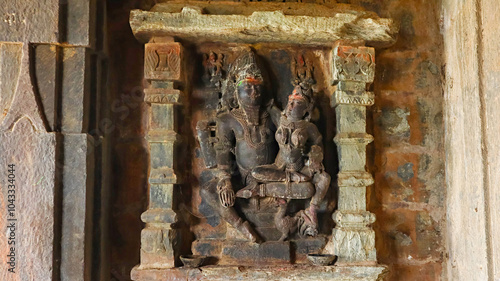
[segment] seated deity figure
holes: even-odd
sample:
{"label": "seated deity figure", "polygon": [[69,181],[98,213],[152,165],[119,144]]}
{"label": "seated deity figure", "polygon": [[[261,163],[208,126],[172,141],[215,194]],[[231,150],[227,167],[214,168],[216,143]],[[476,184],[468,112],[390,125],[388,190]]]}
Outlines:
{"label": "seated deity figure", "polygon": [[[277,198],[281,209],[287,200],[311,198],[309,208],[297,213],[300,234],[313,236],[317,235],[317,214],[318,206],[325,196],[330,184],[331,177],[324,171],[323,158],[322,136],[315,125],[309,121],[313,107],[313,98],[298,85],[289,97],[287,105],[279,120],[279,126],[275,134],[275,138],[279,145],[279,152],[273,164],[262,165],[252,169],[251,176],[256,180],[237,192],[237,197],[249,198],[258,196],[262,197],[267,196]],[[281,219],[292,221],[282,213],[281,218],[275,218],[275,224],[279,224]],[[283,229],[284,235],[282,239],[286,236],[287,229]],[[291,224],[288,228],[294,228]]]}
{"label": "seated deity figure", "polygon": [[215,178],[201,187],[200,195],[218,212],[221,217],[251,241],[259,243],[260,239],[248,221],[244,221],[238,214],[234,208],[235,200],[235,190],[256,181],[250,173],[255,167],[272,163],[276,155],[276,148],[275,141],[273,136],[276,128],[272,119],[278,120],[280,113],[268,106],[273,101],[265,97],[262,71],[258,68],[254,53],[248,51],[237,58],[230,67],[227,79],[222,85],[223,95],[223,110],[219,111],[215,119],[217,141],[215,145],[216,169]]}

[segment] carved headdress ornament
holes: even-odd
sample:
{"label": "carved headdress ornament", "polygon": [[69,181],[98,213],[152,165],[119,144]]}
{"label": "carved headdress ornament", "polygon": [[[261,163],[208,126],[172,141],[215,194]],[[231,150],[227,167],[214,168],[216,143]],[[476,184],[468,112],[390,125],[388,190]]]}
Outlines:
{"label": "carved headdress ornament", "polygon": [[[289,95],[288,99],[290,100],[297,99],[301,99],[307,102],[308,105],[306,111],[306,115],[304,116],[304,120],[309,121],[310,121],[311,117],[314,107],[314,100],[312,96],[312,91],[310,90],[304,90],[300,85],[296,85],[291,95]],[[282,114],[286,114],[284,110]]]}
{"label": "carved headdress ornament", "polygon": [[248,80],[246,79],[254,80],[263,81],[262,73],[257,64],[254,52],[248,51],[239,56],[232,65],[231,74],[234,75],[234,82],[238,83],[243,80]]}
{"label": "carved headdress ornament", "polygon": [[231,65],[229,70],[227,79],[223,83],[222,87],[222,91],[223,95],[221,104],[223,105],[220,111],[224,111],[228,109],[237,108],[239,107],[237,96],[236,92],[238,85],[244,81],[249,81],[255,83],[263,83],[263,76],[262,72],[258,66],[255,55],[251,50],[247,50],[242,54],[238,57],[235,60]]}

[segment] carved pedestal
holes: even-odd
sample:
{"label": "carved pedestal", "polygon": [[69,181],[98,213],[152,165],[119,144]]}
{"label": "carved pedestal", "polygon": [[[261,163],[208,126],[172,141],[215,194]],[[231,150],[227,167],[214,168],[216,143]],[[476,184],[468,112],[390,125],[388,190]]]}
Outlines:
{"label": "carved pedestal", "polygon": [[365,171],[366,161],[366,145],[372,141],[373,137],[366,133],[366,107],[372,105],[374,101],[374,93],[366,91],[367,85],[373,81],[375,65],[373,48],[363,47],[339,46],[333,50],[333,78],[338,84],[331,101],[335,109],[337,121],[337,133],[334,140],[337,146],[339,158],[339,166],[338,183],[339,189],[338,208],[332,217],[337,225],[333,231],[332,240],[336,254],[339,262],[353,263],[376,262],[375,239],[375,234],[370,226],[375,220],[375,215],[366,210],[366,186],[373,184],[373,177]]}

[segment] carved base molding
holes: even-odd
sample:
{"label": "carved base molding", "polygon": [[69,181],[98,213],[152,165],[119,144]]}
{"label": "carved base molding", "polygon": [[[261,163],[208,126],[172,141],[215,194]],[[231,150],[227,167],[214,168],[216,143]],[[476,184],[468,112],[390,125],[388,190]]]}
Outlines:
{"label": "carved base molding", "polygon": [[131,275],[132,279],[137,281],[158,280],[239,280],[243,281],[247,280],[251,281],[264,280],[318,280],[341,281],[353,280],[360,281],[369,281],[382,280],[387,271],[386,267],[381,265],[373,266],[322,266],[300,265],[295,265],[291,266],[279,266],[257,267],[233,266],[207,266],[200,268],[189,268],[153,269],[141,269],[137,265],[132,271]]}

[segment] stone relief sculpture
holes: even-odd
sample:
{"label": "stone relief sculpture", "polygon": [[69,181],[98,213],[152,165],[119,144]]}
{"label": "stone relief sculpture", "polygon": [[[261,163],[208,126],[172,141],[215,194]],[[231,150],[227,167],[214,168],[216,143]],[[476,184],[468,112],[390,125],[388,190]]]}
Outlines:
{"label": "stone relief sculpture", "polygon": [[203,64],[205,72],[203,76],[203,81],[207,84],[213,87],[221,87],[221,81],[223,73],[223,67],[224,55],[220,53],[218,54],[212,51],[208,54],[204,54],[204,62]]}
{"label": "stone relief sculpture", "polygon": [[[310,64],[306,64],[302,55],[299,66],[293,66],[295,90],[289,97],[285,110],[281,113],[270,97],[266,96],[264,78],[252,52],[248,51],[237,58],[230,68],[229,74],[223,85],[222,104],[224,109],[218,113],[215,122],[215,138],[209,139],[209,127],[207,121],[199,121],[198,126],[198,134],[206,166],[214,167],[213,158],[216,158],[216,176],[202,187],[201,195],[225,220],[251,241],[262,242],[248,221],[243,220],[233,208],[236,197],[248,199],[257,198],[272,198],[279,208],[274,217],[274,225],[282,234],[279,241],[283,241],[292,233],[298,230],[300,235],[316,236],[318,232],[317,207],[327,192],[330,182],[330,176],[324,171],[323,158],[322,137],[317,128],[310,120],[314,104],[310,85],[313,83]],[[310,199],[309,206],[292,216],[286,214],[288,201],[295,199]],[[279,146],[279,150],[276,154],[276,142]],[[239,177],[234,176],[235,171],[239,173]],[[241,180],[235,184],[235,179]]]}
{"label": "stone relief sculpture", "polygon": [[[141,216],[146,225],[141,234],[141,264],[132,271],[132,280],[196,279],[253,280],[256,275],[273,279],[380,280],[386,268],[376,264],[375,234],[371,226],[376,217],[366,209],[366,187],[373,183],[373,178],[366,168],[366,145],[374,138],[366,132],[366,108],[374,103],[374,94],[369,91],[375,69],[375,51],[371,46],[385,46],[396,41],[397,28],[393,21],[356,8],[351,11],[317,4],[302,3],[299,15],[282,12],[292,8],[290,3],[275,3],[271,6],[266,3],[235,3],[231,5],[207,2],[190,5],[179,10],[179,3],[158,3],[154,11],[132,10],[130,21],[135,37],[146,44],[144,74],[149,83],[145,93],[152,112],[148,137],[150,155],[158,156],[167,151],[173,157],[151,159],[149,209]],[[197,270],[181,267],[181,256],[195,260],[201,257],[207,258],[204,269]],[[333,256],[348,266],[328,267]],[[330,176],[336,173],[336,187],[329,193]],[[200,61],[202,68],[193,65],[193,58],[200,58],[199,54],[205,54]],[[195,125],[199,144],[190,137]],[[168,59],[159,54],[177,55],[179,60]],[[319,266],[299,266],[309,261]],[[179,170],[186,166],[190,168],[186,174]],[[186,118],[177,118],[177,114],[184,114]]]}
{"label": "stone relief sculpture", "polygon": [[[258,242],[259,238],[249,223],[243,220],[233,208],[235,197],[233,172],[237,171],[241,176],[241,182],[237,184],[248,185],[256,181],[251,174],[252,169],[258,166],[272,163],[276,151],[272,145],[275,126],[265,105],[265,99],[263,91],[263,79],[262,74],[255,61],[254,53],[248,52],[236,59],[232,66],[228,77],[223,86],[224,110],[217,115],[216,121],[216,134],[218,141],[214,145],[217,167],[217,177],[202,187],[201,196],[219,213],[221,217],[238,230],[251,241]],[[213,155],[213,153],[202,153],[206,155]],[[200,141],[204,147],[203,140]]]}

